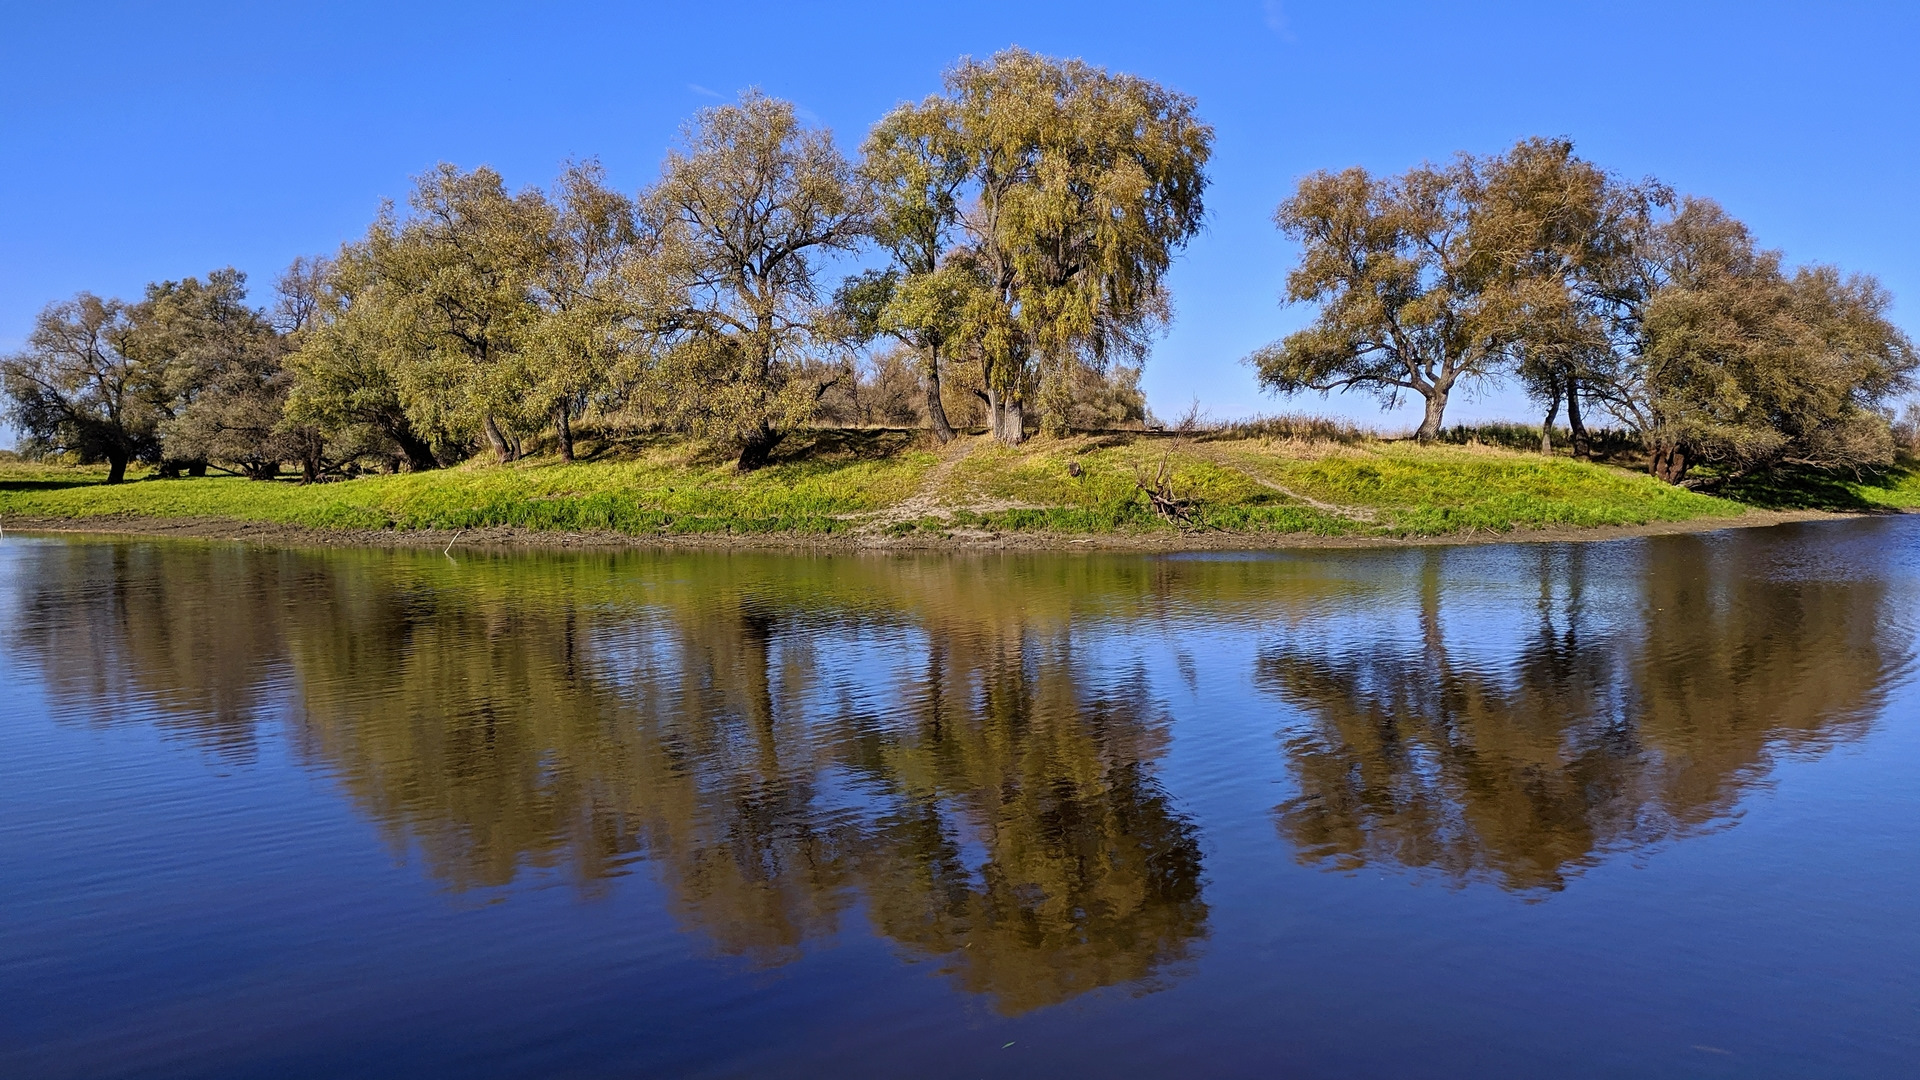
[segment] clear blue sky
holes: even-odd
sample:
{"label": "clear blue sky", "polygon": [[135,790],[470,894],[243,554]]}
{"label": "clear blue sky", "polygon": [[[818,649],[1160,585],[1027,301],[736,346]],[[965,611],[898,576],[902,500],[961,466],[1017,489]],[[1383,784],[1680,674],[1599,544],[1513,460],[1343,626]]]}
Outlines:
{"label": "clear blue sky", "polygon": [[[1379,419],[1367,399],[1278,401],[1261,395],[1239,358],[1307,317],[1276,302],[1294,252],[1269,224],[1271,209],[1302,173],[1356,164],[1388,172],[1459,151],[1496,152],[1523,135],[1566,135],[1603,166],[1719,199],[1794,261],[1824,261],[1877,275],[1895,292],[1901,324],[1919,332],[1920,3],[1361,3],[1357,2],[837,4],[87,4],[0,0],[0,349],[17,348],[42,305],[81,289],[134,297],[145,282],[234,265],[249,273],[263,302],[275,273],[295,255],[326,252],[362,232],[383,197],[403,197],[410,177],[440,161],[498,167],[514,185],[548,182],[568,156],[598,156],[624,189],[647,184],[682,121],[700,106],[752,84],[794,101],[852,148],[886,107],[937,90],[940,71],[961,54],[985,55],[1012,43],[1150,77],[1194,95],[1218,133],[1208,227],[1172,275],[1178,321],[1151,358],[1145,383],[1157,411],[1177,414],[1194,394],[1218,417],[1294,408]],[[1531,413],[1511,390],[1454,406],[1460,420]]]}

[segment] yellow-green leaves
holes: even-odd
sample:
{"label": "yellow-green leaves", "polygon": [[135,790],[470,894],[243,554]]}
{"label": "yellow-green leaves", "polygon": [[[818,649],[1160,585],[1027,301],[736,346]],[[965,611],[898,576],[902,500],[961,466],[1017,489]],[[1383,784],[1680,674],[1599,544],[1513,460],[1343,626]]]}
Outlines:
{"label": "yellow-green leaves", "polygon": [[948,260],[971,286],[962,296],[960,333],[982,362],[984,381],[1014,417],[994,426],[1004,439],[1019,441],[1023,407],[1037,388],[1068,386],[1078,362],[1103,366],[1112,352],[1141,356],[1146,338],[1169,314],[1162,282],[1175,253],[1199,230],[1213,130],[1195,116],[1193,99],[1136,76],[1115,74],[1077,60],[1058,60],[1014,48],[981,62],[965,58],[947,73],[945,97],[925,103],[911,123],[903,110],[896,126],[924,141],[930,163],[964,162],[966,182],[954,207],[963,249]]}
{"label": "yellow-green leaves", "polygon": [[642,211],[650,248],[641,276],[655,306],[648,318],[660,333],[659,350],[646,382],[650,400],[668,420],[685,429],[730,440],[740,447],[742,468],[761,466],[787,429],[807,420],[832,374],[814,348],[828,335],[828,311],[821,301],[816,260],[824,253],[849,250],[866,234],[869,211],[868,194],[825,130],[802,127],[790,103],[749,90],[738,104],[705,109],[687,129],[681,147],[669,155],[660,180],[643,198]]}
{"label": "yellow-green leaves", "polygon": [[1500,358],[1503,341],[1488,298],[1490,280],[1471,225],[1479,181],[1476,161],[1463,157],[1448,167],[1423,165],[1394,178],[1374,178],[1360,168],[1310,174],[1274,214],[1280,229],[1304,244],[1301,262],[1288,276],[1288,301],[1318,304],[1319,314],[1312,326],[1249,356],[1263,385],[1280,393],[1361,389],[1392,403],[1408,392],[1423,397],[1427,407],[1419,433],[1424,440],[1438,435],[1448,397],[1458,380],[1486,375]]}

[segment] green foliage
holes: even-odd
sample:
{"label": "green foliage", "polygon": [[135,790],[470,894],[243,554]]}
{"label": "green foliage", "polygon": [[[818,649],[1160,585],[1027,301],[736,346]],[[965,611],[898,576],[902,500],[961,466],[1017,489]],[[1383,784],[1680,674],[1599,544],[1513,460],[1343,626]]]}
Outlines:
{"label": "green foliage", "polygon": [[390,347],[382,326],[379,277],[362,252],[350,247],[336,260],[323,262],[308,279],[312,309],[306,315],[295,350],[286,361],[293,380],[286,407],[287,423],[326,434],[329,440],[347,445],[388,445],[414,470],[432,469],[438,464],[429,440],[416,431],[402,396],[395,366],[404,362]]}
{"label": "green foliage", "polygon": [[527,345],[539,313],[534,294],[554,217],[552,206],[538,190],[509,195],[499,174],[485,167],[466,173],[444,164],[417,179],[406,220],[384,212],[357,253],[372,281],[361,302],[390,351],[396,391],[415,429],[435,433],[442,445],[462,445],[483,431],[500,463],[517,456],[518,433],[545,420],[527,414],[535,377],[529,367]]}
{"label": "green foliage", "polygon": [[161,358],[134,347],[136,325],[127,304],[84,292],[67,301],[50,305],[39,314],[24,350],[0,360],[0,386],[13,404],[8,414],[22,433],[24,448],[32,455],[74,454],[82,462],[109,462],[109,484],[120,481],[132,461],[159,459],[161,425],[172,415],[169,379]]}
{"label": "green foliage", "polygon": [[1395,178],[1377,179],[1358,169],[1310,175],[1276,213],[1276,223],[1305,247],[1299,266],[1288,277],[1288,299],[1319,306],[1314,324],[1248,357],[1264,386],[1279,393],[1359,389],[1393,404],[1406,392],[1426,399],[1420,439],[1439,438],[1449,393],[1460,380],[1515,375],[1548,409],[1549,426],[1564,401],[1575,453],[1591,451],[1581,407],[1599,405],[1650,450],[1650,471],[1673,484],[1685,481],[1692,464],[1710,464],[1719,479],[1786,465],[1828,469],[1884,465],[1893,459],[1885,403],[1906,389],[1920,356],[1885,316],[1891,300],[1875,280],[1817,266],[1786,273],[1777,253],[1758,250],[1746,228],[1706,199],[1677,199],[1657,182],[1625,183],[1575,156],[1566,140],[1528,139],[1494,159],[1461,155],[1447,167],[1423,165]]}
{"label": "green foliage", "polygon": [[822,371],[812,348],[832,338],[831,313],[820,301],[817,258],[853,247],[867,231],[868,197],[826,130],[801,127],[792,105],[750,90],[737,104],[705,109],[684,133],[684,147],[670,154],[659,182],[641,205],[650,247],[641,270],[648,295],[646,319],[660,332],[659,350],[644,380],[650,404],[676,426],[699,435],[721,439],[739,447],[742,468],[761,467],[785,433],[809,420],[832,371]]}
{"label": "green foliage", "polygon": [[1345,419],[1302,414],[1282,414],[1270,416],[1258,416],[1226,425],[1211,433],[1214,438],[1285,440],[1313,443],[1324,442],[1351,445],[1379,440],[1378,433]]}
{"label": "green foliage", "polygon": [[1298,266],[1288,274],[1287,301],[1319,306],[1314,323],[1247,357],[1263,386],[1282,394],[1353,389],[1374,394],[1391,407],[1405,394],[1419,394],[1426,406],[1418,437],[1425,441],[1437,437],[1449,396],[1459,382],[1489,376],[1501,358],[1503,343],[1498,285],[1483,236],[1475,228],[1484,164],[1464,155],[1447,167],[1423,165],[1397,177],[1376,179],[1360,168],[1310,174],[1275,212],[1276,225],[1305,246]]}
{"label": "green foliage", "polygon": [[[1574,455],[1617,463],[1643,459],[1646,449],[1636,433],[1628,429],[1611,427],[1586,430],[1583,438],[1576,444],[1574,432],[1565,427],[1554,427],[1547,432],[1552,445],[1563,448],[1584,444],[1585,454]],[[1485,422],[1471,425],[1456,425],[1442,430],[1439,441],[1455,445],[1484,445],[1519,451],[1539,451],[1543,444],[1543,431],[1539,426],[1506,422]]]}
{"label": "green foliage", "polygon": [[1907,388],[1910,374],[1920,363],[1911,343],[1884,317],[1892,298],[1871,277],[1844,277],[1832,267],[1814,266],[1785,274],[1778,253],[1758,250],[1745,227],[1710,202],[1688,199],[1663,231],[1662,284],[1646,299],[1636,374],[1659,466],[1671,480],[1680,481],[1692,461],[1704,462],[1733,477],[1780,465],[1824,469],[1884,466],[1894,461],[1893,437],[1881,409],[1886,401]]}
{"label": "green foliage", "polygon": [[[994,433],[1012,443],[1023,438],[1025,407],[1036,392],[1057,426],[1063,426],[1076,361],[1103,367],[1111,354],[1141,356],[1148,336],[1169,314],[1163,282],[1173,256],[1199,230],[1213,130],[1196,118],[1192,99],[1138,77],[1112,73],[1077,60],[1057,60],[1014,48],[983,61],[963,60],[946,74],[946,97],[899,110],[888,120],[926,150],[916,155],[945,183],[949,162],[964,162],[966,198],[954,208],[962,245],[948,257],[955,280],[939,286],[937,295],[961,297],[961,330],[993,401]],[[931,215],[948,205],[938,196],[913,203]]]}
{"label": "green foliage", "polygon": [[573,419],[616,403],[618,387],[631,379],[628,368],[636,337],[632,332],[631,263],[640,242],[634,201],[606,186],[603,169],[595,162],[570,164],[555,189],[555,217],[534,278],[534,298],[539,310],[522,350],[530,385],[521,415],[551,417],[563,459],[571,461]]}
{"label": "green foliage", "polygon": [[622,275],[637,238],[632,201],[607,189],[596,164],[570,165],[551,200],[535,189],[509,194],[498,174],[486,167],[465,173],[447,164],[417,179],[405,219],[385,210],[362,242],[346,246],[338,257],[310,270],[301,282],[300,347],[288,365],[295,375],[287,416],[344,446],[361,450],[372,436],[390,443],[418,470],[464,456],[482,434],[500,463],[520,457],[526,437],[553,422],[564,454],[571,451],[571,422],[608,388],[628,337]]}
{"label": "green foliage", "polygon": [[246,276],[230,268],[209,273],[205,284],[194,278],[148,286],[145,299],[130,311],[134,327],[130,344],[156,370],[164,370],[172,402],[170,419],[160,425],[164,455],[175,462],[212,462],[259,479],[277,474],[282,462],[301,458],[297,437],[281,428],[289,379],[283,367],[283,339],[263,313],[246,304]]}

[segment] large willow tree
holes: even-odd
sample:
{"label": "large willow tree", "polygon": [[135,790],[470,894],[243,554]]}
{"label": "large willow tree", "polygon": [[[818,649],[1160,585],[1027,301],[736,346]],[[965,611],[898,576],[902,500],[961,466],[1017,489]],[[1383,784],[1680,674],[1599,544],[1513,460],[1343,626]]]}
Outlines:
{"label": "large willow tree", "polygon": [[1594,385],[1610,367],[1605,312],[1634,253],[1638,222],[1671,196],[1657,183],[1627,183],[1575,155],[1569,140],[1532,138],[1483,163],[1471,223],[1484,257],[1492,261],[1489,311],[1504,328],[1508,363],[1532,397],[1547,406],[1542,428],[1542,452],[1552,452],[1551,430],[1564,402],[1575,457],[1587,456],[1590,444],[1582,406],[1597,397]]}
{"label": "large willow tree", "polygon": [[1651,450],[1650,472],[1672,483],[1688,482],[1692,465],[1710,464],[1722,478],[1783,466],[1852,469],[1890,464],[1895,454],[1886,404],[1907,390],[1920,358],[1909,339],[1885,317],[1892,298],[1875,278],[1817,265],[1786,270],[1780,253],[1759,248],[1745,225],[1708,200],[1687,197],[1666,220],[1651,220],[1636,240],[1633,276],[1609,309],[1616,344],[1605,379],[1595,382],[1611,412],[1638,433]]}
{"label": "large willow tree", "polygon": [[601,388],[628,334],[624,269],[636,239],[632,201],[608,189],[596,164],[570,166],[550,198],[535,188],[511,193],[498,173],[485,167],[466,172],[444,164],[417,179],[405,216],[384,210],[362,241],[347,245],[310,283],[299,346],[289,365],[295,373],[288,418],[337,436],[355,429],[372,432],[401,451],[414,469],[431,467],[436,458],[464,456],[481,435],[498,463],[520,457],[526,437],[552,425],[562,458],[572,460],[572,422]]}
{"label": "large willow tree", "polygon": [[821,373],[816,350],[833,334],[818,282],[819,258],[855,247],[867,233],[868,197],[850,162],[835,148],[829,131],[801,126],[792,104],[749,90],[738,103],[705,109],[685,131],[682,147],[669,155],[659,181],[640,201],[647,251],[635,276],[636,305],[657,336],[658,350],[648,381],[655,406],[676,426],[735,445],[742,469],[761,467],[787,433],[810,418],[831,375]]}
{"label": "large willow tree", "polygon": [[[1104,365],[1114,353],[1137,353],[1170,313],[1163,281],[1175,255],[1200,228],[1213,130],[1195,116],[1193,99],[1141,78],[1014,48],[982,61],[962,59],[945,76],[945,94],[896,109],[875,131],[867,153],[883,182],[883,204],[914,257],[902,260],[900,322],[924,324],[951,319],[957,335],[981,365],[995,436],[1017,444],[1024,436],[1028,407],[1041,403],[1051,421],[1063,422],[1077,364]],[[926,240],[940,235],[950,216],[955,243],[937,262],[925,254]]]}

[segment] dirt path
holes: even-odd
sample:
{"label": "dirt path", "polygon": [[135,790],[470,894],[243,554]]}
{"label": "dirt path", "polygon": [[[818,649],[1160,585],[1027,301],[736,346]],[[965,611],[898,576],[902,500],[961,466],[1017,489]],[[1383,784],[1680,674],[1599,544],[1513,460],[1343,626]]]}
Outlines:
{"label": "dirt path", "polygon": [[942,449],[942,459],[923,479],[914,494],[882,512],[875,519],[875,524],[880,527],[899,522],[917,519],[942,509],[940,494],[948,479],[961,463],[970,456],[979,442],[974,436],[962,435]]}
{"label": "dirt path", "polygon": [[986,437],[961,435],[941,451],[942,459],[923,479],[913,495],[883,510],[850,516],[861,524],[854,531],[855,536],[870,537],[880,534],[893,525],[931,518],[947,519],[961,511],[984,514],[1016,509],[1047,509],[1042,505],[1011,500],[975,500],[959,503],[948,503],[941,497],[950,476],[979,446],[986,443]]}

